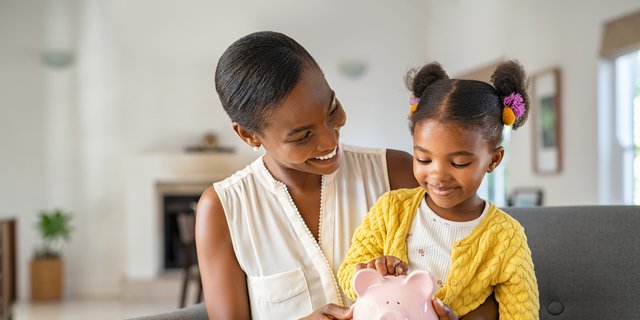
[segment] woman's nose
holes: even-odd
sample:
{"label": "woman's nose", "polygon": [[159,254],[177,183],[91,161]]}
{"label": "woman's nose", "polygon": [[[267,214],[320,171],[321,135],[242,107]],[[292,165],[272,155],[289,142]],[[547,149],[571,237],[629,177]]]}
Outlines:
{"label": "woman's nose", "polygon": [[330,150],[334,148],[338,144],[339,140],[339,133],[340,127],[334,125],[325,125],[324,130],[321,130],[318,147],[319,150]]}

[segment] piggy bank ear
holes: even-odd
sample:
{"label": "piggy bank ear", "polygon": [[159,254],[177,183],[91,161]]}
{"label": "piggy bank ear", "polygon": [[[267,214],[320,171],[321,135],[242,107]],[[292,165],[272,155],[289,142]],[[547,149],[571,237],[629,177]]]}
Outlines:
{"label": "piggy bank ear", "polygon": [[435,292],[435,279],[432,274],[428,271],[424,270],[414,270],[405,280],[405,284],[417,285],[420,290],[428,297],[432,296]]}
{"label": "piggy bank ear", "polygon": [[379,272],[373,269],[363,269],[358,271],[355,276],[353,282],[353,286],[354,290],[359,297],[367,290],[371,287],[382,283],[383,279]]}

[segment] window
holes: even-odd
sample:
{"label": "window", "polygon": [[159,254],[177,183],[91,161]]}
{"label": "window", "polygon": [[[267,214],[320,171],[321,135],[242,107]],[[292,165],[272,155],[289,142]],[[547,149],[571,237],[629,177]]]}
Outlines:
{"label": "window", "polygon": [[634,52],[603,61],[600,68],[599,131],[599,158],[600,162],[599,175],[600,184],[599,195],[601,204],[613,204],[640,205],[640,51]]}
{"label": "window", "polygon": [[629,54],[618,57],[615,61],[615,93],[616,129],[616,137],[622,149],[622,202],[625,204],[633,204],[640,205],[640,89],[640,50]]}
{"label": "window", "polygon": [[503,141],[502,145],[505,150],[504,156],[501,164],[491,173],[485,175],[481,185],[478,190],[478,195],[482,198],[487,200],[499,207],[503,207],[507,206],[508,186],[508,175],[507,164],[509,160],[510,149],[511,127],[505,127],[503,133]]}
{"label": "window", "polygon": [[640,205],[640,50],[640,35],[637,31],[640,24],[640,10],[604,24],[601,52],[602,59],[599,66],[598,89],[598,194],[600,204],[615,204]]}

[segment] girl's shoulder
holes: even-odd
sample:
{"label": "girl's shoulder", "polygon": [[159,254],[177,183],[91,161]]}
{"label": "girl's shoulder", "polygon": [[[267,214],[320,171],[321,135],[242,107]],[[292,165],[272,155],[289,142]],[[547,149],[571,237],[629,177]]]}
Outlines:
{"label": "girl's shoulder", "polygon": [[486,228],[491,230],[497,233],[507,233],[513,236],[520,235],[524,235],[524,229],[520,223],[506,212],[502,210],[496,206],[492,203],[490,203],[490,207],[486,217],[487,223]]}

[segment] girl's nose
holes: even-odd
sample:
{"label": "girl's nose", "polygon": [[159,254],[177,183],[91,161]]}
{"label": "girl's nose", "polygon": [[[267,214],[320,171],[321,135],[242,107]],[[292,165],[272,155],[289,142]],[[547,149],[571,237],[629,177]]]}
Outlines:
{"label": "girl's nose", "polygon": [[433,162],[429,172],[429,178],[436,182],[444,181],[447,180],[448,174],[443,165],[438,164]]}

